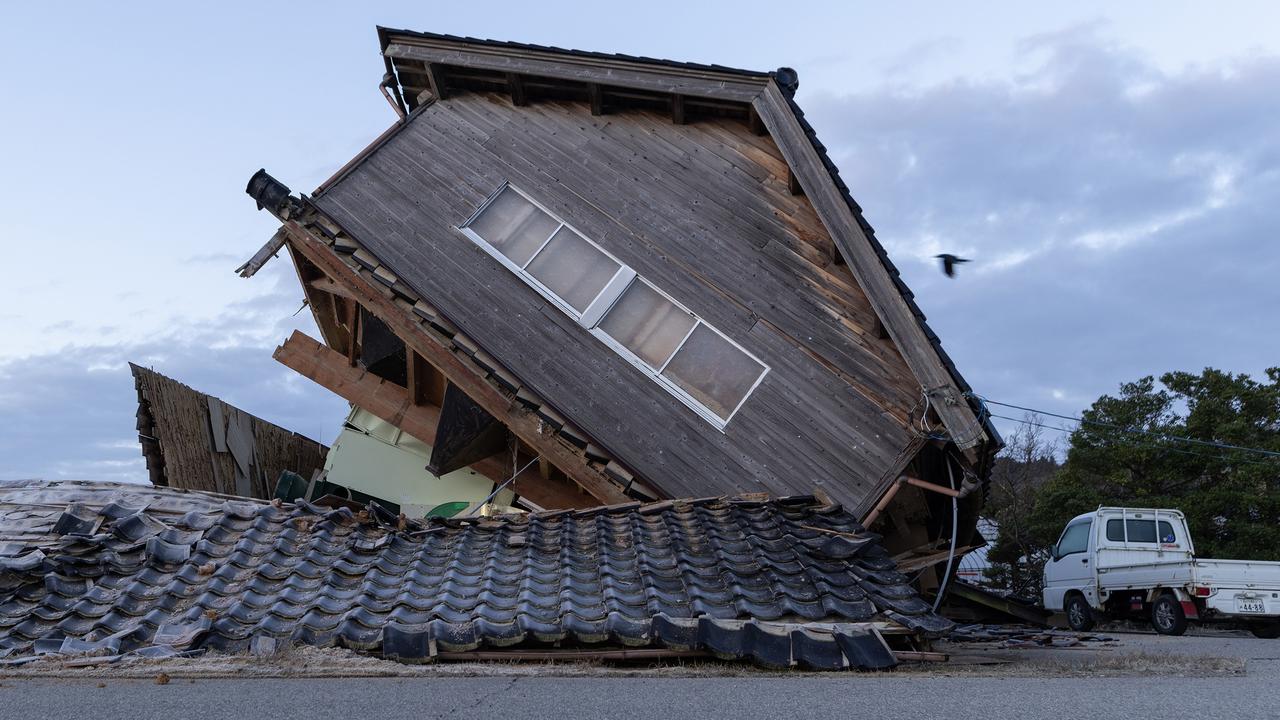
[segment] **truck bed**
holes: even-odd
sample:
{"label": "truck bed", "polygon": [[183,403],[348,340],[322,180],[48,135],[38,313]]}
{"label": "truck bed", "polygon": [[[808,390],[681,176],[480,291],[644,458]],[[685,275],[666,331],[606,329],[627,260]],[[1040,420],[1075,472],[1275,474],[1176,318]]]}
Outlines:
{"label": "truck bed", "polygon": [[1266,561],[1239,560],[1196,559],[1192,561],[1194,568],[1195,583],[1202,585],[1223,588],[1239,588],[1262,591],[1280,592],[1280,562]]}

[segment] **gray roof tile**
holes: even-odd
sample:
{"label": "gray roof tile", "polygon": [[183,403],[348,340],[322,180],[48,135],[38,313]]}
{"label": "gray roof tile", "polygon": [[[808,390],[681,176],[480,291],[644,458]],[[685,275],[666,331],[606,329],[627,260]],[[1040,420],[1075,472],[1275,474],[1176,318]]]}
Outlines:
{"label": "gray roof tile", "polygon": [[[22,656],[46,647],[82,648],[86,642],[125,651],[152,645],[244,651],[259,636],[319,645],[338,644],[410,660],[425,660],[431,650],[456,651],[550,642],[700,649],[769,666],[880,667],[893,659],[877,636],[870,644],[863,622],[886,618],[928,635],[950,629],[910,588],[874,535],[866,534],[849,513],[805,497],[762,502],[716,498],[627,507],[462,520],[412,521],[397,531],[397,519],[373,505],[361,513],[312,505],[245,503],[168,490],[144,511],[131,490],[119,488],[115,496],[69,482],[60,490],[51,484],[0,488],[0,541],[20,544],[16,555],[0,559],[0,651]],[[51,512],[12,526],[5,522],[31,506],[55,504],[60,498],[75,523]],[[81,531],[87,518],[101,525],[89,536],[56,533],[54,528]],[[155,487],[135,491],[156,496]]]}

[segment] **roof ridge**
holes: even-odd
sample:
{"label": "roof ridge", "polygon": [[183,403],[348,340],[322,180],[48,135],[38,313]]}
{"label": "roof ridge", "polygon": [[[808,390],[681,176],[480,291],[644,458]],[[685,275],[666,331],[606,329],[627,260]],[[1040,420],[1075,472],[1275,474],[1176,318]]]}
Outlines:
{"label": "roof ridge", "polygon": [[393,33],[414,37],[498,48],[529,50],[569,55],[586,58],[617,60],[682,69],[708,71],[762,78],[771,76],[773,71],[761,71],[709,63],[702,63],[617,53],[584,50],[547,45],[448,34],[388,27],[379,25],[377,29],[384,51],[387,44],[387,34]]}

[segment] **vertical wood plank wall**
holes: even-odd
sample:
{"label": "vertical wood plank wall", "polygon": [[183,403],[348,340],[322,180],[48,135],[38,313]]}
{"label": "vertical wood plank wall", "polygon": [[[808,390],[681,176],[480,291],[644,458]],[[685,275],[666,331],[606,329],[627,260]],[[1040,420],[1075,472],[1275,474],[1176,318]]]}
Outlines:
{"label": "vertical wood plank wall", "polygon": [[[769,137],[756,137],[745,122],[699,118],[686,125],[673,124],[669,114],[634,110],[594,118],[587,103],[537,101],[515,108],[507,95],[465,92],[435,103],[344,177],[315,198],[317,204],[490,353],[626,464],[673,494],[693,496],[740,492],[809,493],[817,485],[845,504],[858,506],[914,439],[907,419],[919,402],[919,386],[892,344],[878,336],[875,315],[845,267],[832,263],[832,242],[807,200],[788,192],[786,165]],[[546,301],[455,229],[505,180],[513,183],[767,363],[772,369],[722,434]]]}

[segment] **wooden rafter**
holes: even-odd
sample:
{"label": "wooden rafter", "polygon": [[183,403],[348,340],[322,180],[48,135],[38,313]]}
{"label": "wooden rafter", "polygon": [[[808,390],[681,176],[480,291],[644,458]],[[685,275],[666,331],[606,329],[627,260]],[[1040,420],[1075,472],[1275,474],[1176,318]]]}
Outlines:
{"label": "wooden rafter", "polygon": [[291,247],[357,298],[361,305],[384,321],[406,344],[407,349],[415,351],[438,369],[440,373],[508,427],[521,441],[562,470],[571,480],[605,504],[624,502],[629,499],[598,470],[589,465],[577,450],[544,428],[543,421],[490,384],[473,368],[421,327],[415,319],[397,305],[377,287],[337,257],[334,252],[293,220],[285,224]]}
{"label": "wooden rafter", "polygon": [[917,319],[881,262],[858,220],[832,179],[820,156],[793,112],[788,99],[772,79],[752,104],[847,263],[849,268],[915,376],[921,384],[956,445],[976,462],[977,458],[973,450],[986,436],[983,426],[962,394]]}
{"label": "wooden rafter", "polygon": [[[342,354],[307,336],[300,331],[296,331],[273,354],[274,359],[346,400],[373,414],[426,444],[434,447],[441,408],[428,405],[413,405],[406,389],[360,368],[351,368]],[[494,458],[472,464],[471,468],[497,482],[503,481],[511,474],[507,463]]]}
{"label": "wooden rafter", "polygon": [[386,57],[421,61],[427,63],[428,70],[438,65],[488,70],[591,83],[595,82],[616,87],[667,93],[673,93],[741,102],[748,102],[759,93],[767,77],[703,70],[663,67],[629,60],[603,61],[597,58],[567,57],[563,54],[535,49],[524,51],[487,48],[446,41],[437,41],[412,38],[397,38],[397,42],[389,43],[383,51]]}

